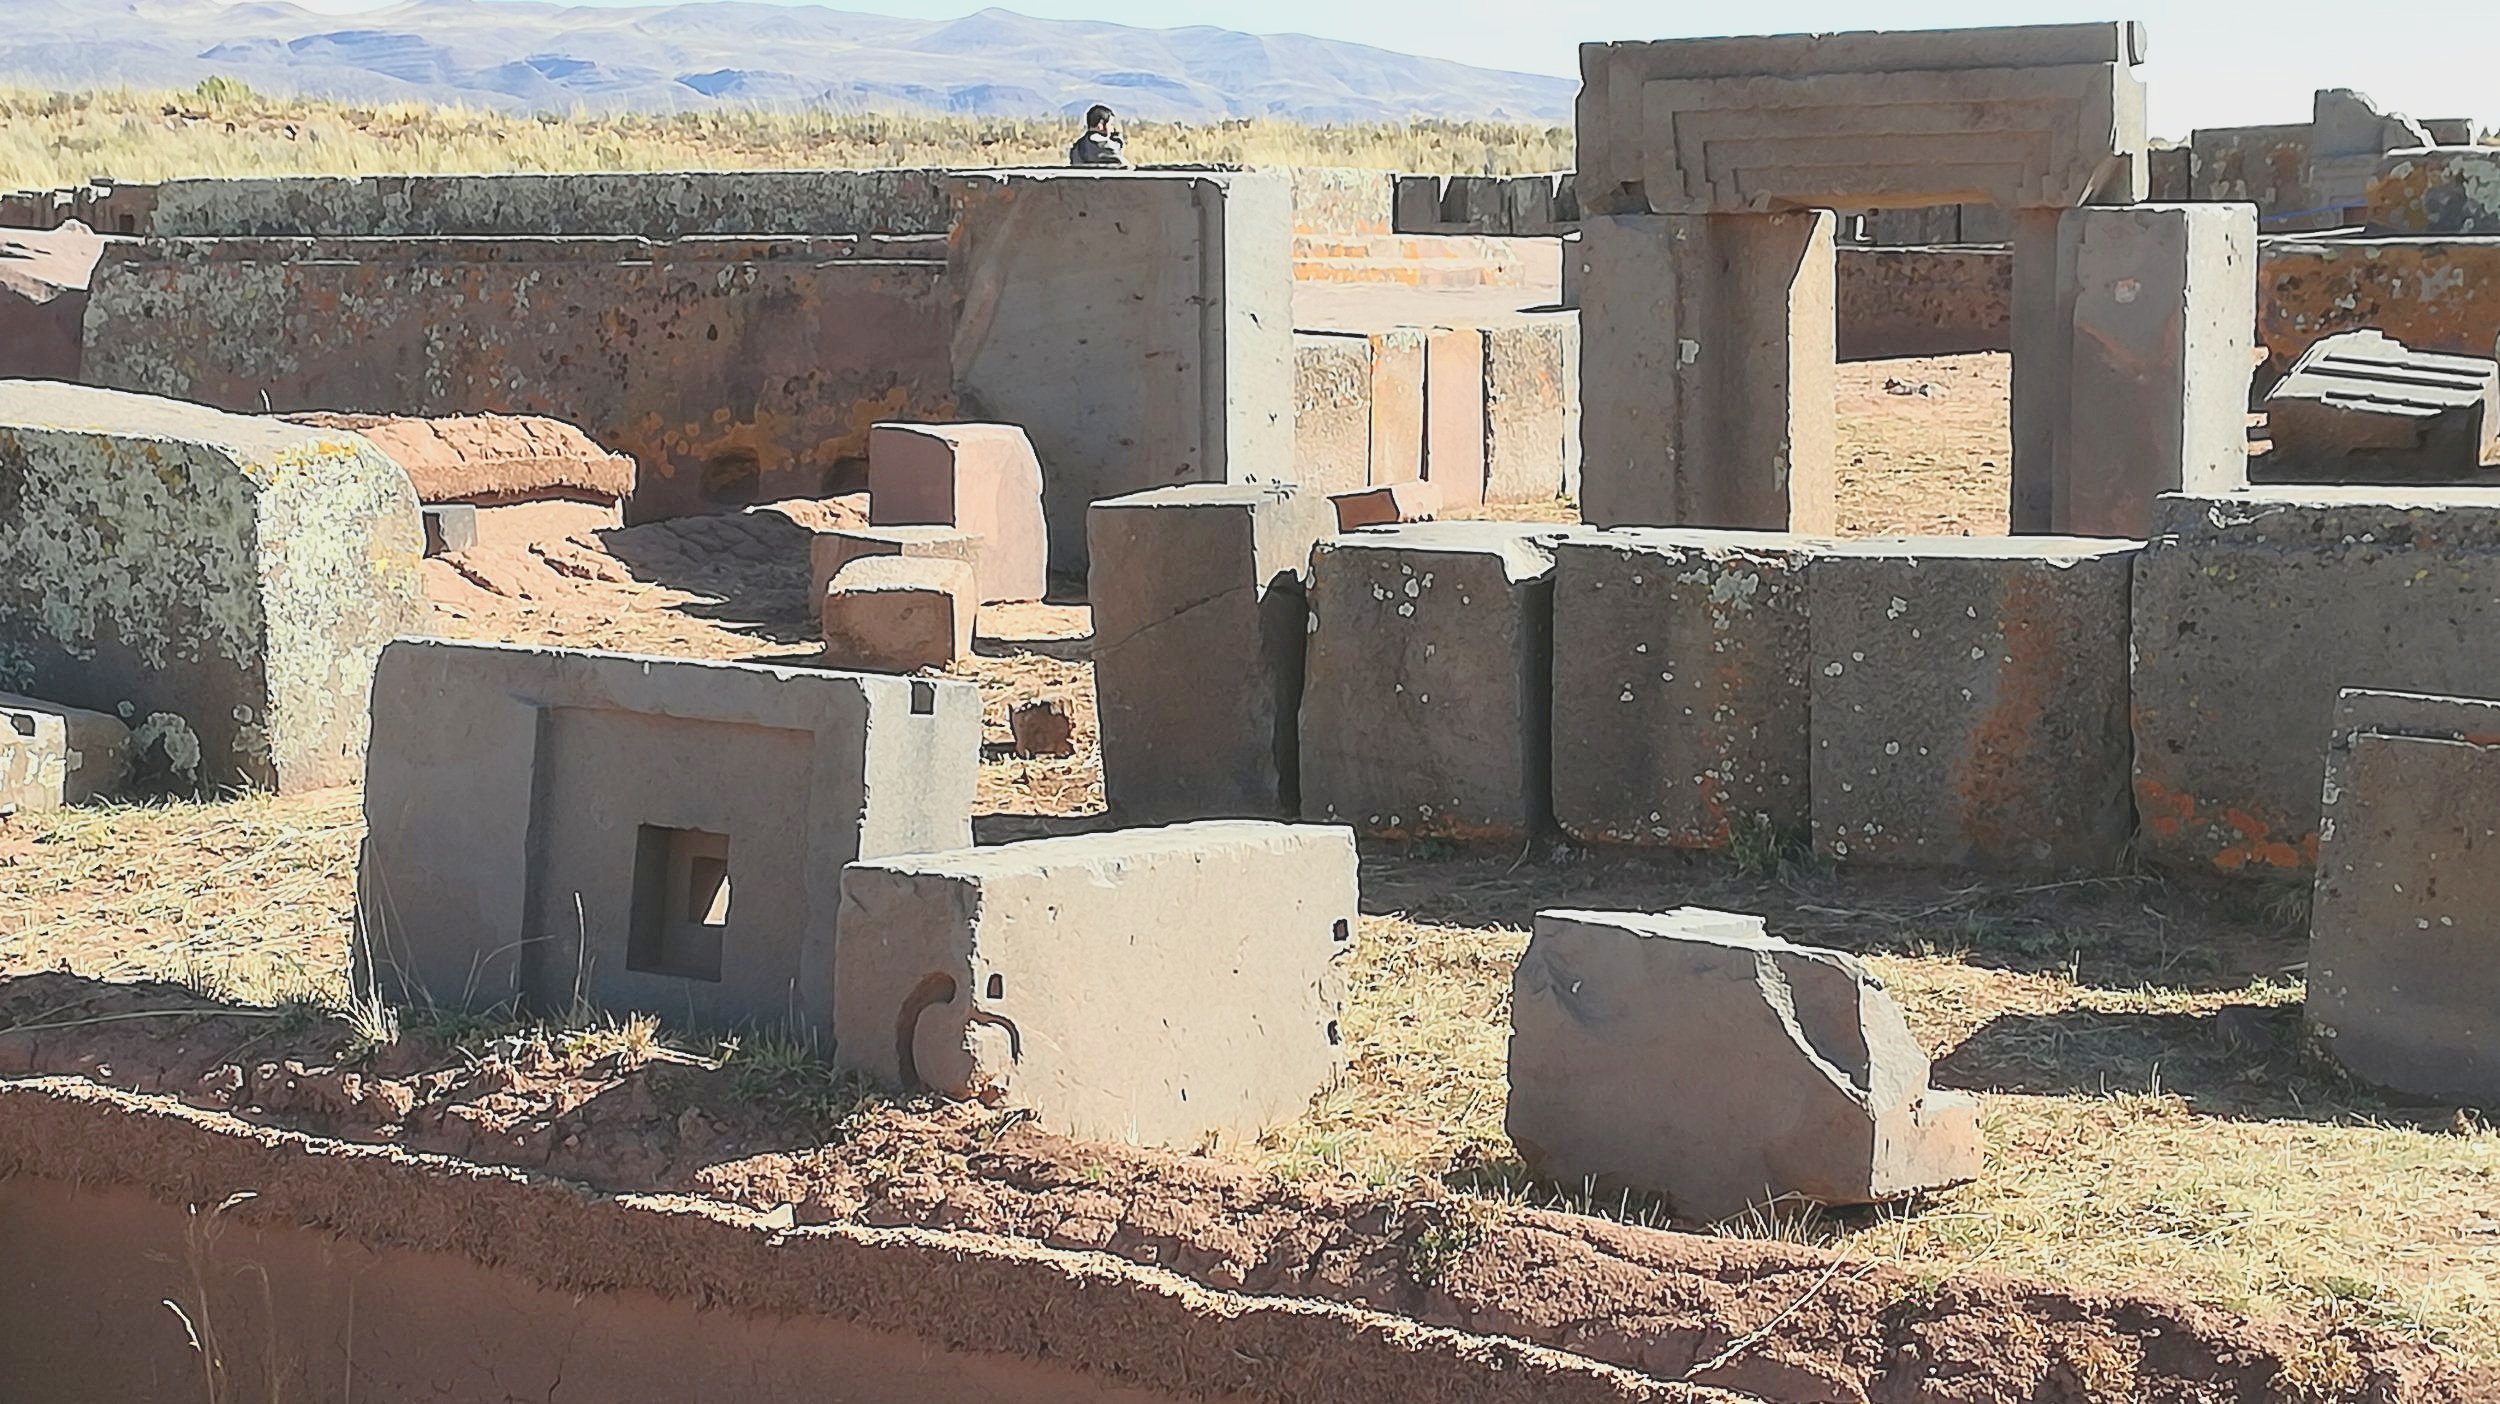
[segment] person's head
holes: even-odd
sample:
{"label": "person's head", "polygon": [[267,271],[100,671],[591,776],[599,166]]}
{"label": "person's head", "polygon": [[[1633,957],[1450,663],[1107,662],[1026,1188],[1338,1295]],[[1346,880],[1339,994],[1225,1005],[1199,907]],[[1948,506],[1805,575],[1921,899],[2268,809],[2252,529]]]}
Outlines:
{"label": "person's head", "polygon": [[1090,132],[1105,132],[1110,130],[1115,120],[1116,114],[1108,105],[1096,104],[1087,111],[1085,118],[1086,129]]}

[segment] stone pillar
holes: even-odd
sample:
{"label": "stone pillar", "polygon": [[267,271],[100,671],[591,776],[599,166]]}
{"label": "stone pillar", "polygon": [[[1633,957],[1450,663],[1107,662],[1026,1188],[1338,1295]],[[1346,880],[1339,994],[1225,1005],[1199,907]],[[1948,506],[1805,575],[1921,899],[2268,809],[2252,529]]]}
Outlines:
{"label": "stone pillar", "polygon": [[2012,245],[2014,258],[2011,333],[2012,352],[2010,390],[2011,457],[2008,531],[2019,534],[2052,533],[2054,460],[2063,424],[2073,324],[2071,286],[2059,276],[2059,208],[2026,208],[2014,212]]}
{"label": "stone pillar", "polygon": [[1761,214],[1592,216],[1583,222],[1582,383],[1584,406],[1583,519],[1597,525],[1685,525],[1830,531],[1834,518],[1835,216],[1820,210]]}

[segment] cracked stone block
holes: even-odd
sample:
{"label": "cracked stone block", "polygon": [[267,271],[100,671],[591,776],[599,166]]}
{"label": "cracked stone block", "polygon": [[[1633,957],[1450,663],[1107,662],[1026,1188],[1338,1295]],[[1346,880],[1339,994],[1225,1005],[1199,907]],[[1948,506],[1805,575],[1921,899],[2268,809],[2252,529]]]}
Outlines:
{"label": "cracked stone block", "polygon": [[2500,963],[2491,958],[2500,936],[2500,873],[2489,860],[2500,839],[2500,701],[2349,690],[2340,695],[2326,769],[2307,981],[2307,1018],[2323,1046],[2360,1078],[2407,1094],[2476,1106],[2500,1105]]}
{"label": "cracked stone block", "polygon": [[1053,838],[855,863],[844,871],[834,986],[837,1063],[882,1085],[1030,1112],[1048,1129],[1087,1139],[1196,1148],[1216,1137],[1241,1145],[1300,1112],[1344,1070],[1343,977],[1358,914],[1354,837],[1344,828],[1231,820]]}
{"label": "cracked stone block", "polygon": [[1550,816],[1547,725],[1550,703],[1553,543],[1572,529],[1493,522],[1428,522],[1360,531],[1323,540],[1313,552],[1310,633],[1301,714],[1302,817],[1346,823],[1380,836],[1516,842],[1546,826]]}
{"label": "cracked stone block", "polygon": [[2134,824],[2129,798],[2129,584],[2137,543],[2096,537],[1858,539],[1834,544],[1808,571],[1811,826],[1818,851],[1832,860],[1855,864],[1956,868],[2115,871],[2125,857]]}
{"label": "cracked stone block", "polygon": [[76,385],[0,381],[0,687],[118,716],[180,718],[182,745],[166,757],[177,787],[248,786],[290,792],[351,782],[362,772],[374,661],[389,638],[415,629],[425,615],[419,582],[425,535],[408,475],[358,435],[221,412],[178,401]]}
{"label": "cracked stone block", "polygon": [[2137,563],[2132,606],[2134,781],[2142,853],[2157,862],[2245,876],[2305,877],[2317,859],[2321,778],[2339,690],[2353,688],[2459,696],[2500,696],[2500,503],[2488,491],[2464,488],[2302,487],[2209,497],[2181,494],[2160,499],[2153,536]]}
{"label": "cracked stone block", "polygon": [[581,1001],[612,1015],[646,1011],[680,1027],[773,1027],[830,1042],[840,870],[854,860],[968,845],[982,727],[980,690],[970,682],[411,638],[384,650],[374,690],[374,739],[364,794],[369,837],[359,865],[357,968],[397,1000],[470,1013],[517,1006],[525,1015],[563,1015]]}
{"label": "cracked stone block", "polygon": [[130,770],[130,728],[113,716],[0,692],[0,815],[46,811],[119,795]]}
{"label": "cracked stone block", "polygon": [[830,582],[822,599],[821,626],[826,666],[874,672],[905,672],[946,667],[970,657],[977,606],[977,581],[971,566],[962,560],[894,555],[863,557],[848,564]]}
{"label": "cracked stone block", "polygon": [[870,522],[872,526],[952,526],[980,540],[980,549],[970,557],[978,580],[977,603],[1041,600],[1047,589],[1048,536],[1044,518],[1042,469],[1023,428],[1007,424],[885,424],[875,425],[870,434]]}
{"label": "cracked stone block", "polygon": [[[1531,1168],[1550,1180],[1661,1195],[1681,1217],[1717,1221],[1788,1196],[1833,1206],[1882,1202],[1973,1179],[1982,1170],[1982,1139],[1973,1098],[1928,1086],[1929,1061],[1912,1036],[1899,1006],[1859,960],[1769,937],[1762,918],[1684,907],[1667,913],[1541,911],[1513,979],[1506,1130]],[[1661,1075],[1682,1068],[1707,1075]]]}
{"label": "cracked stone block", "polygon": [[1331,503],[1314,488],[1298,484],[1191,484],[1155,489],[1095,503],[1089,511],[1090,592],[1095,630],[1092,650],[1107,804],[1126,823],[1157,823],[1188,819],[1292,817],[1299,803],[1296,725],[1306,628],[1305,580],[1313,544],[1333,528]]}
{"label": "cracked stone block", "polygon": [[1820,539],[1780,533],[1667,528],[1610,530],[1562,540],[1555,550],[1552,787],[1556,818],[1565,832],[1586,843],[1723,849],[1740,834],[1803,835],[1809,822],[1808,633],[1806,571]]}

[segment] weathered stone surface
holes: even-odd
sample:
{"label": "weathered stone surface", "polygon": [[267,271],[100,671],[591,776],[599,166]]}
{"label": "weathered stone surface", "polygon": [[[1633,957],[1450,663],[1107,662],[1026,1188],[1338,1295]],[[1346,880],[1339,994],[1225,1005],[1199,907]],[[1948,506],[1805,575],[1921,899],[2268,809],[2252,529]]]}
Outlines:
{"label": "weathered stone surface", "polygon": [[1042,507],[1045,487],[1041,468],[1026,434],[1013,424],[880,424],[870,434],[870,522],[876,526],[952,526],[981,540],[980,549],[968,558],[978,576],[978,602],[1040,601],[1047,592],[1048,542]]}
{"label": "weathered stone surface", "polygon": [[1807,576],[1813,833],[1818,852],[1847,863],[1993,869],[2116,870],[2130,841],[2128,636],[2130,569],[2138,543],[2084,538],[1955,538],[1864,539],[1838,543],[1814,562]]}
{"label": "weathered stone surface", "polygon": [[1326,331],[1297,331],[1294,338],[1296,411],[1293,480],[1325,495],[1358,490],[1370,481],[1372,418],[1372,344],[1361,334]]}
{"label": "weathered stone surface", "polygon": [[2500,149],[2483,145],[2394,150],[2380,160],[2367,188],[2368,223],[2375,232],[2408,235],[2449,236],[2500,236]]}
{"label": "weathered stone surface", "polygon": [[962,562],[974,567],[978,579],[977,560],[982,547],[982,539],[957,527],[924,525],[844,527],[815,532],[810,543],[810,583],[808,600],[822,602],[829,584],[842,569],[854,561],[871,556],[931,557]]}
{"label": "weathered stone surface", "polygon": [[1295,165],[1286,171],[1291,185],[1292,231],[1298,235],[1358,235],[1391,233],[1397,176],[1390,172],[1368,169]]}
{"label": "weathered stone surface", "polygon": [[1805,834],[1808,822],[1808,638],[1806,570],[1819,541],[1785,534],[1666,529],[1621,529],[1566,538],[1555,546],[1552,735],[1555,817],[1566,832],[1587,843],[1721,849],[1743,832],[1771,838]]}
{"label": "weathered stone surface", "polygon": [[2364,330],[2327,337],[2305,352],[2265,400],[2271,448],[2252,469],[2267,481],[2390,482],[2469,479],[2500,460],[2500,361],[2415,351],[2381,333]]}
{"label": "weathered stone surface", "polygon": [[578,998],[613,1014],[637,1010],[696,1025],[754,1024],[830,1041],[841,866],[854,860],[969,844],[980,730],[979,691],[968,683],[429,640],[400,640],[384,652],[374,691],[374,739],[364,794],[370,837],[360,867],[358,965],[395,996],[476,1012],[515,1000],[524,1012],[561,1014]]}
{"label": "weathered stone surface", "polygon": [[0,382],[0,687],[130,718],[172,783],[299,790],[351,781],[363,768],[367,693],[377,652],[422,616],[417,573],[424,545],[417,503],[405,475],[363,439],[149,397],[46,382]]}
{"label": "weathered stone surface", "polygon": [[1348,532],[1367,527],[1393,525],[1431,520],[1436,516],[1441,501],[1433,483],[1419,481],[1393,484],[1335,495],[1330,498],[1338,532]]}
{"label": "weathered stone surface", "polygon": [[1688,908],[1666,913],[1541,911],[1513,982],[1506,1130],[1532,1168],[1553,1181],[1661,1194],[1680,1216],[1716,1221],[1787,1196],[1833,1205],[1880,1202],[1975,1178],[1983,1161],[1976,1103],[1965,1094],[1928,1087],[1929,1064],[1897,1005],[1854,957],[1768,937],[1759,917]]}
{"label": "weathered stone surface", "polygon": [[2308,1022],[2334,1057],[2367,1081],[2416,1095],[2487,1107],[2500,1099],[2500,964],[2492,961],[2500,890],[2487,850],[2500,833],[2500,701],[2346,690],[2340,696],[2327,760],[2307,983]]}
{"label": "weathered stone surface", "polygon": [[842,928],[834,985],[837,1063],[885,1085],[1031,1111],[1047,1129],[1089,1139],[1194,1147],[1214,1135],[1240,1145],[1301,1112],[1344,1068],[1342,964],[1351,956],[1358,902],[1353,836],[1343,828],[1221,821],[1067,837],[855,863],[843,875]]}
{"label": "weathered stone surface", "polygon": [[2308,181],[2315,204],[2333,215],[2326,227],[2359,223],[2368,204],[2371,184],[2381,169],[2383,154],[2397,149],[2428,147],[2434,140],[2422,125],[2398,113],[2386,112],[2368,96],[2351,89],[2322,89],[2315,91],[2308,147]]}
{"label": "weathered stone surface", "polygon": [[1827,210],[1764,215],[1592,217],[1583,223],[1581,247],[1586,264],[1582,326],[1582,518],[1596,525],[1681,525],[1827,532],[1835,528],[1834,313],[1834,218]]}
{"label": "weathered stone surface", "polygon": [[1799,207],[1862,209],[1986,200],[2010,208],[2075,206],[2097,197],[2119,204],[2143,198],[2144,90],[2132,71],[2144,51],[2142,30],[2133,24],[2088,24],[1583,44],[1577,123],[1579,200],[1585,214],[1762,212]]}
{"label": "weathered stone surface", "polygon": [[1099,502],[1091,509],[1093,654],[1107,803],[1124,823],[1149,823],[1213,817],[1290,818],[1299,808],[1296,709],[1301,693],[1307,616],[1305,583],[1313,545],[1334,526],[1328,499],[1301,484],[1202,484],[1165,488]]}
{"label": "weathered stone surface", "polygon": [[1575,415],[1579,395],[1576,354],[1580,332],[1576,317],[1540,316],[1529,322],[1483,327],[1485,371],[1485,498],[1497,502],[1544,502],[1562,494],[1578,474],[1579,443]]}
{"label": "weathered stone surface", "polygon": [[2255,317],[2256,224],[2249,206],[2215,204],[2143,205],[2069,210],[2059,220],[2058,272],[2062,308],[2071,325],[2063,417],[2055,424],[2048,530],[2059,534],[2140,538],[2149,526],[2154,498],[2164,491],[2222,492],[2246,483],[2246,414]]}
{"label": "weathered stone surface", "polygon": [[1487,498],[1486,463],[1487,436],[1485,347],[1482,333],[1476,328],[1436,328],[1426,335],[1426,410],[1424,475],[1441,501],[1454,506],[1482,504]]}
{"label": "weathered stone surface", "polygon": [[2471,238],[2390,238],[2361,241],[2268,239],[2261,248],[2259,282],[2259,336],[2268,356],[2261,374],[2269,381],[2283,376],[2303,352],[2323,337],[2350,330],[2376,329],[2416,350],[2475,356],[2493,356],[2493,329],[2500,326],[2500,240]]}
{"label": "weathered stone surface", "polygon": [[2010,320],[2014,262],[2010,251],[2002,248],[1872,248],[1843,246],[1836,250],[1836,353],[1842,361],[2011,350]]}
{"label": "weathered stone surface", "polygon": [[822,598],[821,630],[827,667],[875,672],[909,672],[947,667],[970,657],[979,592],[973,566],[960,559],[895,554],[864,556],[845,565],[830,581]]}
{"label": "weathered stone surface", "polygon": [[1426,431],[1426,346],[1423,332],[1414,328],[1399,328],[1370,335],[1371,362],[1369,483],[1373,485],[1419,480],[1423,475]]}
{"label": "weathered stone surface", "polygon": [[884,170],[690,171],[408,176],[211,178],[165,181],[155,187],[147,231],[158,237],[310,236],[390,238],[456,236],[505,238],[629,235],[658,240],[711,235],[946,234],[951,219],[939,169]]}
{"label": "weathered stone surface", "polygon": [[426,504],[421,510],[425,554],[428,558],[476,548],[478,542],[478,508],[467,504]]}
{"label": "weathered stone surface", "polygon": [[950,273],[964,309],[954,343],[955,378],[969,406],[981,417],[1024,427],[1043,465],[1053,567],[1074,572],[1084,566],[1087,506],[1097,500],[1175,483],[1284,480],[1291,477],[1294,433],[1290,187],[1279,173],[1189,171],[967,172],[947,178],[957,215],[949,245]]}
{"label": "weathered stone surface", "polygon": [[2304,873],[2317,859],[2320,778],[2338,690],[2354,688],[2500,697],[2500,505],[2478,490],[2300,487],[2219,498],[2164,497],[2153,536],[2137,563],[2133,605],[2135,788],[2143,854],[2162,863],[2256,875]]}
{"label": "weathered stone surface", "polygon": [[78,380],[82,361],[82,325],[91,277],[106,242],[82,225],[72,223],[57,230],[15,232],[0,238],[0,379]]}
{"label": "weathered stone surface", "polygon": [[636,470],[633,460],[600,447],[575,426],[545,417],[496,415],[428,417],[298,411],[281,417],[292,423],[359,434],[408,474],[421,502],[491,506],[535,500],[573,500],[613,505],[634,493]]}
{"label": "weathered stone surface", "polygon": [[1373,834],[1514,842],[1543,827],[1550,813],[1548,773],[1552,543],[1568,529],[1489,522],[1432,522],[1363,531],[1323,540],[1313,552],[1310,632],[1301,716],[1301,807],[1304,818],[1345,822]]}
{"label": "weathered stone surface", "polygon": [[570,422],[640,465],[630,518],[641,521],[853,489],[864,480],[870,426],[880,421],[955,417],[949,350],[955,306],[939,263],[858,260],[845,240],[678,240],[192,240],[113,246],[97,271],[88,320],[87,380],[241,411],[322,409],[402,414],[535,414]]}
{"label": "weathered stone surface", "polygon": [[119,795],[129,773],[129,728],[114,716],[0,692],[0,816],[46,811]]}

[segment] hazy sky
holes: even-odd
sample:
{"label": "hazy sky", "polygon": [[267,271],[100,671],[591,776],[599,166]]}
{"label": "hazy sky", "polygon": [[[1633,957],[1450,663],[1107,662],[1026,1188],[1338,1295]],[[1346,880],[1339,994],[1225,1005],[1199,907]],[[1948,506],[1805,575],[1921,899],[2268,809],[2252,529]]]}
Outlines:
{"label": "hazy sky", "polygon": [[[2306,120],[2314,88],[2349,85],[2416,117],[2470,116],[2485,126],[2500,124],[2500,3],[2486,0],[2414,10],[2330,0],[2176,0],[2133,11],[2149,20],[2152,131],[2181,137],[2192,127]],[[1889,6],[1854,0],[1762,0],[1749,4],[1699,5],[1633,0],[1014,0],[1004,8],[1053,17],[1098,19],[1154,27],[1205,24],[1262,33],[1300,32],[1495,67],[1556,74],[1576,74],[1576,45],[1583,40],[1831,30],[1868,27],[1921,28],[2110,18],[2128,11],[2044,0],[1928,0]],[[982,8],[981,0],[839,0],[832,8],[947,18]],[[331,12],[376,8],[377,0],[298,0]],[[647,3],[651,0],[582,0],[594,4]]]}

